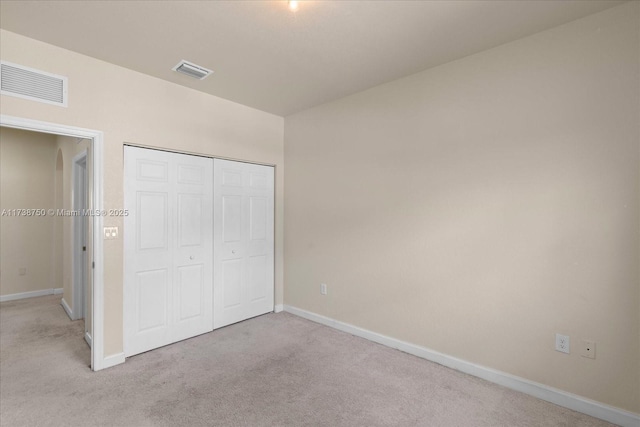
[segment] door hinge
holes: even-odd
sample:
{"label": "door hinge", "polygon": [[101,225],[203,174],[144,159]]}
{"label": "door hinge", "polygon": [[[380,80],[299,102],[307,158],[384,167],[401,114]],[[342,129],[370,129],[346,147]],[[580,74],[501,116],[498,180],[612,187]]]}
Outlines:
{"label": "door hinge", "polygon": [[95,262],[92,262],[92,268],[95,269]]}

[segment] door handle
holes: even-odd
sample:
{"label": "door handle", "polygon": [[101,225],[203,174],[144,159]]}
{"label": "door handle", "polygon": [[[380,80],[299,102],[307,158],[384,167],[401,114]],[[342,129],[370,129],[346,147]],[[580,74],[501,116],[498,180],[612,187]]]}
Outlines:
{"label": "door handle", "polygon": [[190,260],[194,260],[194,256],[190,256],[189,258]]}

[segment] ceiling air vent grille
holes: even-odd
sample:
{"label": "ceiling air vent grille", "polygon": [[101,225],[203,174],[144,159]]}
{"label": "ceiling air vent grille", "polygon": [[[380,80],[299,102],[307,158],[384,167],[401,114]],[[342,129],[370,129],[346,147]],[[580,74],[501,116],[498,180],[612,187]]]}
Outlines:
{"label": "ceiling air vent grille", "polygon": [[7,62],[1,60],[0,65],[0,93],[4,95],[8,95],[61,106],[67,107],[67,79],[66,77],[53,74]]}
{"label": "ceiling air vent grille", "polygon": [[184,60],[183,60],[176,65],[172,70],[189,76],[197,79],[202,80],[214,72],[213,71],[203,67],[194,64]]}

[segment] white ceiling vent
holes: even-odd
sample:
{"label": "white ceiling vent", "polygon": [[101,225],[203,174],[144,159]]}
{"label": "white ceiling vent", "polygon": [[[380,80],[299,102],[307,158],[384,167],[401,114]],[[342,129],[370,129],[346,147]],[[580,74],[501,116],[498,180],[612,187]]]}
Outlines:
{"label": "white ceiling vent", "polygon": [[214,72],[213,71],[203,67],[194,64],[184,60],[181,60],[176,66],[172,68],[172,70],[189,76],[197,79],[202,80]]}
{"label": "white ceiling vent", "polygon": [[15,64],[4,61],[0,61],[0,93],[3,95],[8,95],[60,106],[67,107],[67,88],[68,84],[67,77],[57,75]]}

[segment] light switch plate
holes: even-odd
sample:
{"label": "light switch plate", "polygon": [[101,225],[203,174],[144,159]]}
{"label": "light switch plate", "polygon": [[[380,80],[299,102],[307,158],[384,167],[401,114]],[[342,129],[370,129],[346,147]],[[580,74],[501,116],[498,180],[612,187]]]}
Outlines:
{"label": "light switch plate", "polygon": [[107,240],[116,239],[118,236],[118,227],[104,227],[104,239]]}

